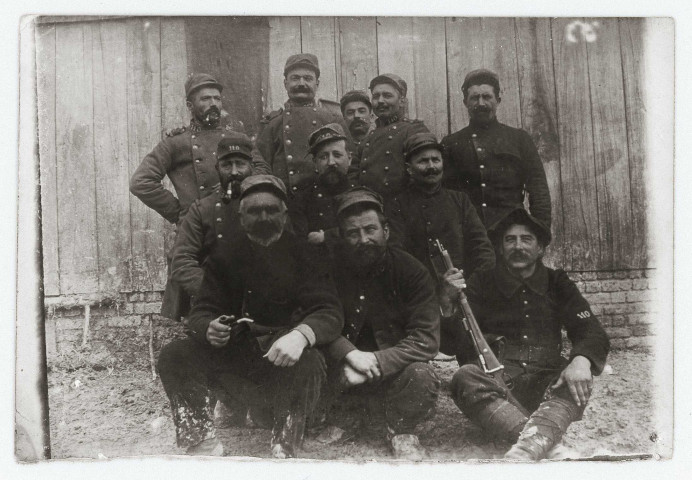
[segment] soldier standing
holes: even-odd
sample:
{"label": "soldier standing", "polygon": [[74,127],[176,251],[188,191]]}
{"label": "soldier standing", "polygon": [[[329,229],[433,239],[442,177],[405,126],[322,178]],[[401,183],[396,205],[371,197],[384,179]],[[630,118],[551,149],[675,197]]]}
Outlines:
{"label": "soldier standing", "polygon": [[272,112],[262,119],[263,128],[257,139],[257,147],[271,167],[274,175],[280,178],[287,186],[290,197],[312,185],[315,178],[315,169],[311,159],[307,158],[309,133],[329,123],[344,123],[337,102],[320,99],[316,96],[319,85],[320,72],[317,56],[308,53],[291,55],[285,64],[284,73],[284,85],[289,97],[283,108]]}
{"label": "soldier standing", "polygon": [[404,80],[393,74],[383,74],[372,79],[369,86],[372,93],[372,103],[376,117],[376,128],[369,133],[359,147],[353,161],[352,174],[359,184],[370,188],[380,194],[387,200],[402,191],[408,185],[408,176],[405,171],[403,146],[405,139],[416,133],[429,131],[422,121],[409,119],[404,116],[406,102],[407,86]]}
{"label": "soldier standing", "polygon": [[551,201],[544,168],[535,145],[527,132],[497,122],[496,111],[501,100],[498,74],[485,69],[477,69],[467,75],[462,86],[464,101],[470,120],[469,126],[444,138],[441,142],[445,148],[447,164],[444,183],[447,187],[465,192],[469,196],[486,228],[494,224],[514,208],[523,206],[525,192],[529,194],[529,208],[531,214],[549,228],[551,224]]}
{"label": "soldier standing", "polygon": [[[143,160],[130,179],[130,191],[149,207],[157,212],[169,222],[178,224],[194,201],[213,193],[219,182],[215,154],[219,141],[231,133],[245,130],[241,122],[224,122],[222,115],[222,85],[207,73],[193,74],[185,83],[186,105],[191,114],[190,124],[167,132],[165,137]],[[169,278],[164,295],[162,313],[164,317],[179,320],[181,309],[185,310],[189,301],[182,289]],[[258,173],[268,173],[269,169],[257,150],[253,150],[253,168]],[[162,186],[162,181],[167,175],[175,188],[176,196]]]}
{"label": "soldier standing", "polygon": [[351,90],[342,96],[340,102],[342,114],[347,127],[353,141],[353,147],[357,149],[367,135],[374,127],[373,121],[372,104],[366,91],[362,90]]}

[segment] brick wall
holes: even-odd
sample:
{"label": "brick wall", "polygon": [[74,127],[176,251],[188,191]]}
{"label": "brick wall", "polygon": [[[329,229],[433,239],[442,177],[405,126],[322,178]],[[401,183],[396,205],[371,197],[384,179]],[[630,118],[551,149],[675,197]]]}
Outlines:
{"label": "brick wall", "polygon": [[652,328],[654,315],[651,301],[655,292],[651,280],[656,270],[630,270],[628,271],[596,272],[571,272],[569,275],[589,302],[593,311],[598,317],[608,334],[613,348],[617,349],[637,347],[650,347],[653,334]]}
{"label": "brick wall", "polygon": [[[161,347],[172,339],[184,336],[182,324],[159,316],[162,292],[120,294],[117,298],[102,299],[47,297],[46,302],[46,330],[48,358],[52,361],[82,361],[86,363],[107,365],[129,364],[139,368],[150,368],[152,353],[155,359]],[[631,270],[607,272],[573,272],[569,274],[591,305],[610,337],[612,347],[618,349],[650,346],[652,338],[653,313],[650,300],[654,297],[650,282],[654,270]],[[86,344],[82,341],[88,304],[89,324]]]}

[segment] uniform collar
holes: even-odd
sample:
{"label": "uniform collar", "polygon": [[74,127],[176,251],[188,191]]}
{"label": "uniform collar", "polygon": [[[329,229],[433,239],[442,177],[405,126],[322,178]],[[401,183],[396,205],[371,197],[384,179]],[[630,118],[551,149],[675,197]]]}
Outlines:
{"label": "uniform collar", "polygon": [[311,102],[305,103],[298,103],[290,99],[284,103],[284,106],[286,110],[290,110],[291,108],[308,107],[320,107],[321,105],[319,101],[319,99],[316,99]]}
{"label": "uniform collar", "polygon": [[378,117],[375,121],[376,126],[379,127],[383,127],[398,122],[404,118],[397,114],[394,115],[392,115],[385,118],[381,117]]}
{"label": "uniform collar", "polygon": [[490,122],[486,124],[477,124],[471,121],[470,121],[469,125],[473,131],[487,131],[492,129],[498,126],[500,124],[499,123],[496,117],[495,119]]}
{"label": "uniform collar", "polygon": [[540,295],[545,295],[548,289],[548,270],[539,259],[537,262],[536,268],[533,274],[529,277],[525,279],[521,279],[516,277],[511,274],[503,260],[499,259],[495,268],[495,280],[498,287],[502,294],[508,298],[512,297],[520,287],[525,286],[534,292]]}
{"label": "uniform collar", "polygon": [[218,130],[222,128],[221,125],[221,121],[218,123],[220,124],[215,127],[208,127],[200,122],[195,118],[190,119],[190,124],[189,128],[191,132],[197,132],[205,130]]}
{"label": "uniform collar", "polygon": [[424,197],[428,198],[433,197],[437,195],[442,191],[442,187],[441,182],[437,184],[435,189],[431,191],[424,190],[420,185],[412,181],[410,188],[413,191]]}

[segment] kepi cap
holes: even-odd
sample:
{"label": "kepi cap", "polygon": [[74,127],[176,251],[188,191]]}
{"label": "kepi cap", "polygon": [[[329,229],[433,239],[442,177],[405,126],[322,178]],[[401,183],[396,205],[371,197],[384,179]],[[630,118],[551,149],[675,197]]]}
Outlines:
{"label": "kepi cap", "polygon": [[434,134],[430,132],[420,132],[405,138],[404,147],[405,160],[409,161],[411,156],[418,151],[425,148],[434,148],[443,153],[443,148],[441,144],[438,143]]}
{"label": "kepi cap", "polygon": [[407,85],[405,81],[400,77],[394,74],[389,73],[385,73],[377,76],[371,80],[369,87],[371,92],[376,85],[385,83],[394,86],[398,90],[402,97],[406,97],[407,91]]}
{"label": "kepi cap", "polygon": [[318,79],[320,75],[319,65],[317,57],[314,54],[306,53],[292,55],[287,59],[284,70],[284,77],[291,69],[302,67],[311,69],[315,72]]}
{"label": "kepi cap", "polygon": [[217,88],[220,92],[223,90],[223,86],[214,78],[210,75],[205,73],[197,73],[195,74],[191,74],[185,83],[185,93],[187,99],[195,91],[200,88],[206,87]]}
{"label": "kepi cap", "polygon": [[365,90],[351,90],[343,95],[340,101],[340,105],[342,113],[346,105],[351,102],[357,101],[362,102],[372,108],[371,100]]}
{"label": "kepi cap", "polygon": [[467,74],[462,85],[462,91],[465,95],[470,86],[486,84],[494,87],[498,93],[500,89],[499,78],[497,74],[487,69],[482,68],[471,71]]}
{"label": "kepi cap", "polygon": [[497,243],[502,236],[510,226],[515,224],[526,225],[530,228],[540,242],[545,246],[549,245],[552,238],[550,230],[545,224],[531,215],[523,208],[517,207],[494,224],[488,229],[489,237],[493,243]]}
{"label": "kepi cap", "polygon": [[336,140],[344,140],[347,138],[341,125],[337,123],[331,123],[319,128],[310,134],[308,142],[309,144],[309,153],[315,154],[319,146],[326,142]]}
{"label": "kepi cap", "polygon": [[252,142],[248,136],[242,133],[230,132],[229,135],[224,138],[218,143],[216,156],[218,161],[224,158],[234,155],[239,155],[251,160],[252,158],[252,149],[253,147]]}
{"label": "kepi cap", "polygon": [[354,187],[335,197],[336,205],[336,214],[338,218],[345,210],[354,205],[363,203],[372,205],[375,209],[381,213],[384,211],[382,197],[372,190],[366,187]]}
{"label": "kepi cap", "polygon": [[240,187],[240,199],[242,199],[250,193],[257,191],[265,191],[270,192],[276,195],[284,201],[287,201],[287,197],[286,188],[282,180],[272,175],[262,174],[257,175],[252,175],[243,180]]}

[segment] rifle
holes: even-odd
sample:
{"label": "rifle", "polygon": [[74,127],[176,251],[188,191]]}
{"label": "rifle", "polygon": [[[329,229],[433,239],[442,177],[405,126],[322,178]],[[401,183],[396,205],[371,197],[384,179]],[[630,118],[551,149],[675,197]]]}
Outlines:
{"label": "rifle", "polygon": [[[459,301],[461,309],[461,319],[463,327],[470,339],[473,345],[474,352],[479,363],[484,372],[492,376],[505,387],[506,385],[503,376],[503,371],[504,367],[497,358],[487,342],[480,329],[466,297],[465,293],[461,289],[459,297]],[[454,267],[449,254],[437,238],[434,242],[434,248],[438,250],[445,267],[445,272]]]}

